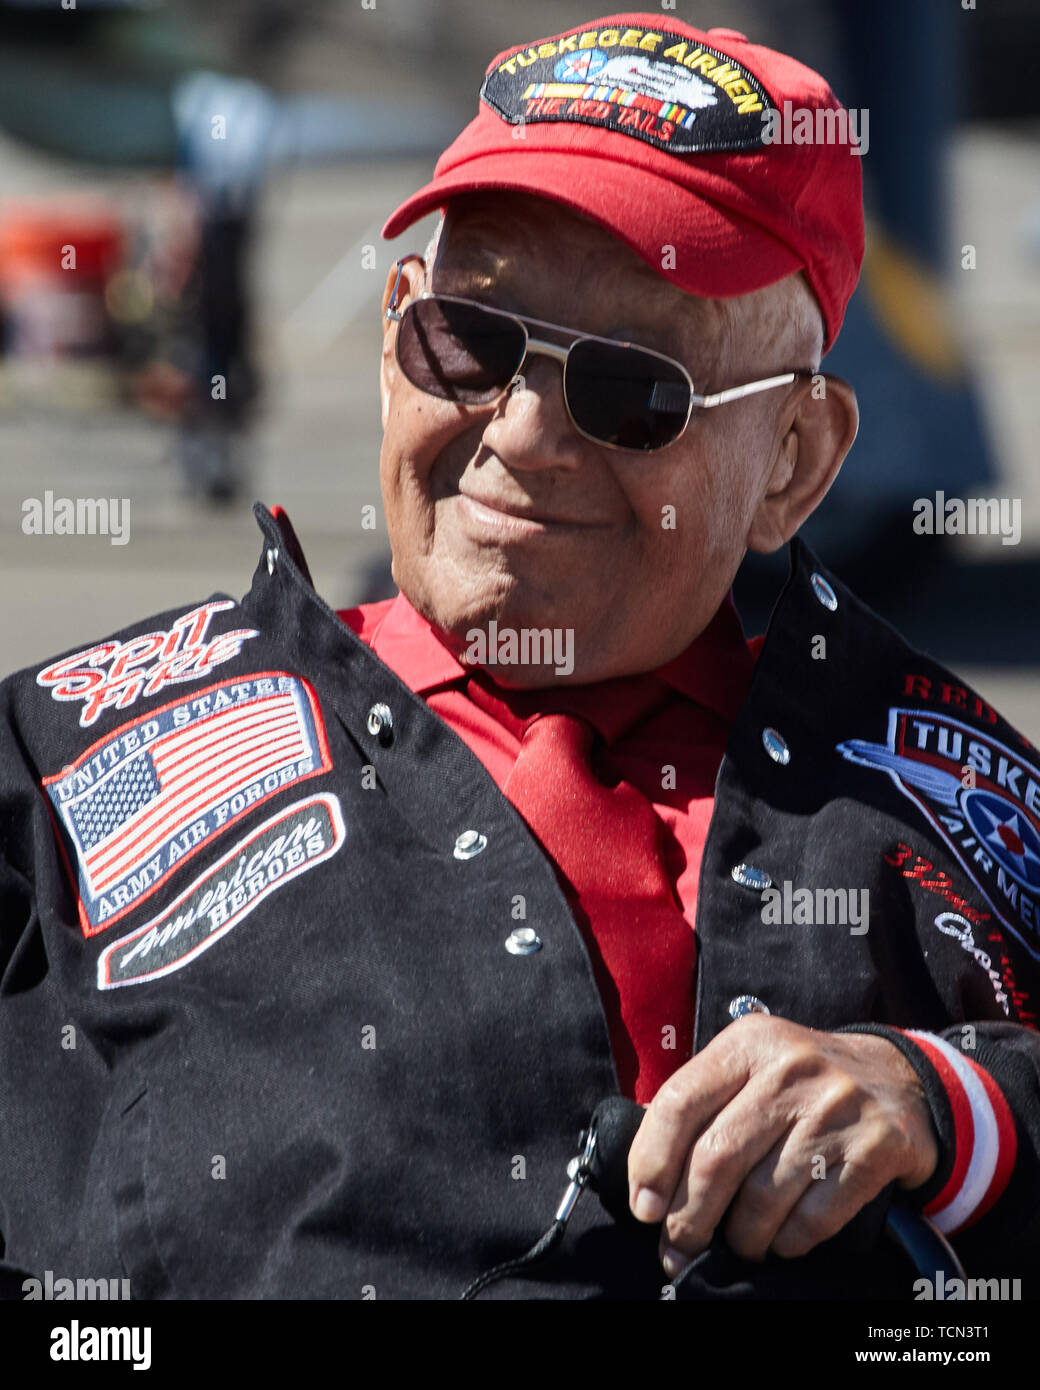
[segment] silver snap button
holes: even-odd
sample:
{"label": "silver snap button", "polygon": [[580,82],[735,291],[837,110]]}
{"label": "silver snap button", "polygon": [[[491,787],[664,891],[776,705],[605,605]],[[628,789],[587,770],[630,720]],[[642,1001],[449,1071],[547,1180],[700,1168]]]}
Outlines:
{"label": "silver snap button", "polygon": [[762,742],[767,752],[774,762],[785,767],[790,761],[790,751],[786,742],[780,734],[773,728],[766,728],[762,734]]}
{"label": "silver snap button", "polygon": [[536,932],[530,926],[513,930],[505,943],[505,947],[510,953],[518,955],[526,955],[531,954],[541,949],[542,943]]}
{"label": "silver snap button", "polygon": [[814,572],[811,577],[811,585],[818,600],[824,607],[833,612],[837,609],[838,603],[837,597],[831,585],[818,573]]}
{"label": "silver snap button", "polygon": [[728,1009],[731,1019],[735,1020],[745,1015],[754,1013],[770,1015],[770,1009],[756,996],[745,994],[736,997],[729,1002]]}
{"label": "silver snap button", "polygon": [[266,562],[269,575],[273,575],[276,563],[279,557],[279,549],[275,547],[267,549],[266,556]]}
{"label": "silver snap button", "polygon": [[393,717],[390,708],[384,703],[375,703],[369,710],[366,719],[366,726],[370,735],[379,737],[382,742],[387,742],[392,734],[393,724]]}
{"label": "silver snap button", "polygon": [[463,832],[457,837],[454,848],[454,857],[461,860],[470,858],[480,853],[487,846],[487,838],[475,830],[470,829]]}
{"label": "silver snap button", "polygon": [[731,870],[731,877],[738,885],[760,892],[772,886],[772,879],[766,872],[752,865],[745,863],[737,863]]}

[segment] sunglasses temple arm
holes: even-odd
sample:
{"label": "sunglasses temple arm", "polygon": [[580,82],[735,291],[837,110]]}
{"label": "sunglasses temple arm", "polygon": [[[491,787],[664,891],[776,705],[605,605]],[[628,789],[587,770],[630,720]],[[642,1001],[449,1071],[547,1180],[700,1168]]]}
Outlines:
{"label": "sunglasses temple arm", "polygon": [[785,374],[727,389],[712,395],[693,395],[692,404],[705,408],[709,408],[756,393],[792,382],[799,373],[791,372]]}
{"label": "sunglasses temple arm", "polygon": [[386,318],[395,321],[400,321],[403,315],[397,308],[404,265],[409,261],[413,260],[422,261],[422,257],[416,253],[410,253],[399,259],[397,263],[397,271],[392,291],[386,312]]}

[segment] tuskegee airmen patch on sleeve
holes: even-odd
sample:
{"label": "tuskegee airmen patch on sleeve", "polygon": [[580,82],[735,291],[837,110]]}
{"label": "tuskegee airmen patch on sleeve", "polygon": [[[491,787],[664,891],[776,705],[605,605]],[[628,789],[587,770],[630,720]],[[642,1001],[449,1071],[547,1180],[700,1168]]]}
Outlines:
{"label": "tuskegee airmen patch on sleeve", "polygon": [[307,681],[284,672],[268,671],[216,684],[143,715],[94,743],[72,764],[43,779],[69,867],[79,891],[79,917],[87,938],[108,927],[150,897],[173,872],[252,810],[288,786],[332,769],[318,698]]}
{"label": "tuskegee airmen patch on sleeve", "polygon": [[741,63],[726,54],[664,30],[608,29],[593,26],[564,36],[536,42],[511,54],[486,75],[479,96],[511,124],[552,121],[585,123],[619,131],[676,154],[750,149],[763,145],[764,114],[776,108],[758,79]]}
{"label": "tuskegee airmen patch on sleeve", "polygon": [[837,744],[837,750],[846,760],[888,775],[898,789],[920,809],[993,908],[996,915],[1035,959],[1040,959],[1040,770],[1022,755],[982,730],[935,710],[893,707],[888,710],[887,742],[883,744],[852,738]]}

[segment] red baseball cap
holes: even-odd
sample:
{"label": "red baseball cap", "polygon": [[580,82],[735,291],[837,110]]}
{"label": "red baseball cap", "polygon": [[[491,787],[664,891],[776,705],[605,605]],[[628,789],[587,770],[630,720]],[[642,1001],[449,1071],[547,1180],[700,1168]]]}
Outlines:
{"label": "red baseball cap", "polygon": [[864,248],[860,153],[846,111],[817,72],[728,28],[702,31],[658,14],[633,13],[609,16],[499,53],[489,66],[481,89],[478,114],[436,162],[433,179],[391,213],[381,232],[388,240],[457,194],[483,189],[516,190],[552,199],[600,223],[668,280],[696,296],[725,298],[751,292],[803,270],[818,300],[826,326],[825,350],[834,343],[859,273]]}

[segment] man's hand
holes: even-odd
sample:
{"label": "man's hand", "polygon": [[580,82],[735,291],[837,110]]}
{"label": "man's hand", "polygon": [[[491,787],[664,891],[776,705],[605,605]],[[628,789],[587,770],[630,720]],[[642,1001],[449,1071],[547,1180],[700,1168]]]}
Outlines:
{"label": "man's hand", "polygon": [[782,1257],[800,1256],[839,1231],[892,1180],[909,1189],[928,1181],[939,1160],[938,1142],[917,1074],[895,1046],[881,1036],[815,1031],[776,1017],[749,1014],[730,1026],[665,1082],[647,1109],[629,1156],[630,1201],[635,1217],[650,1223],[664,1220],[660,1256],[670,1279],[707,1246],[724,1216],[723,1235],[735,1254],[759,1260],[771,1251]]}

